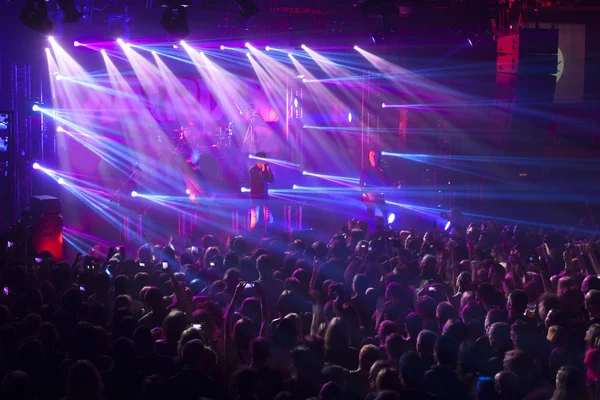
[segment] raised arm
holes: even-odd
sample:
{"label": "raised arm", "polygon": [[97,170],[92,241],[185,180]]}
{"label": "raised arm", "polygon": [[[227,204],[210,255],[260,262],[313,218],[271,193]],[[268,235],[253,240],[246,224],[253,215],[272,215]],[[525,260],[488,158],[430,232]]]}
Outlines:
{"label": "raised arm", "polygon": [[240,282],[236,288],[234,295],[228,307],[225,315],[225,319],[224,340],[225,344],[224,348],[227,349],[227,345],[231,339],[232,334],[233,326],[232,327],[233,316],[235,312],[235,307],[240,297],[241,298],[244,287],[244,282]]}

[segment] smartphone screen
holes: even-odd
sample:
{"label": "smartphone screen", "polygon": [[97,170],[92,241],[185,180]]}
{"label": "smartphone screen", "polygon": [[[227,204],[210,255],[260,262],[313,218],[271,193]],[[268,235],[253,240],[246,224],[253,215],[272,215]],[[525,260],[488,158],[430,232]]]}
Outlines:
{"label": "smartphone screen", "polygon": [[80,285],[80,290],[81,292],[85,292],[86,288],[85,290],[85,287]]}
{"label": "smartphone screen", "polygon": [[139,264],[140,267],[145,267],[145,263],[141,262]]}
{"label": "smartphone screen", "polygon": [[215,267],[215,263],[214,262],[210,262],[210,267]]}
{"label": "smartphone screen", "polygon": [[193,253],[197,253],[198,252],[198,248],[195,246],[191,246],[191,250]]}
{"label": "smartphone screen", "polygon": [[4,295],[8,295],[9,293],[9,289],[8,287],[4,287],[3,290]]}
{"label": "smartphone screen", "polygon": [[7,241],[7,247],[10,248],[14,246],[14,243],[10,241]]}
{"label": "smartphone screen", "polygon": [[193,329],[200,330],[202,330],[202,324],[194,324],[192,325]]}
{"label": "smartphone screen", "polygon": [[40,258],[35,258],[35,262],[39,264],[40,263],[42,262],[42,259]]}
{"label": "smartphone screen", "polygon": [[248,283],[243,287],[246,289],[252,289],[254,288],[254,284],[252,283]]}
{"label": "smartphone screen", "polygon": [[164,261],[163,260],[162,265],[163,270],[169,269],[168,268],[168,262]]}

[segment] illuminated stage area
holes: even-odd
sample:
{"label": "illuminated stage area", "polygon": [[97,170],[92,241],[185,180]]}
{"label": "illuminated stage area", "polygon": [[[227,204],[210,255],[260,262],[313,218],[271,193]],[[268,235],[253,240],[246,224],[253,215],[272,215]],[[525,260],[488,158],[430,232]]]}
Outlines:
{"label": "illuminated stage area", "polygon": [[[33,165],[39,182],[58,184],[62,201],[70,206],[62,213],[70,231],[93,232],[99,237],[119,235],[122,239],[143,241],[143,236],[175,235],[182,238],[210,233],[247,233],[255,223],[249,211],[249,168],[258,163],[267,163],[277,178],[270,188],[270,230],[287,231],[324,228],[367,213],[360,191],[361,164],[368,165],[368,149],[400,149],[392,144],[397,134],[393,128],[402,112],[392,106],[382,108],[381,92],[395,90],[395,76],[404,74],[414,87],[433,84],[378,56],[356,46],[322,53],[303,45],[295,49],[241,43],[206,47],[182,40],[175,45],[118,40],[100,43],[62,43],[50,37],[46,53],[52,101],[32,106],[56,132],[57,165]],[[404,194],[394,186],[386,198],[398,202]],[[378,116],[377,124],[364,122],[367,115]],[[394,219],[396,212],[389,209],[384,216]],[[390,178],[399,180],[401,174],[390,171]],[[83,68],[83,60],[95,68]],[[96,230],[102,225],[106,232]]]}

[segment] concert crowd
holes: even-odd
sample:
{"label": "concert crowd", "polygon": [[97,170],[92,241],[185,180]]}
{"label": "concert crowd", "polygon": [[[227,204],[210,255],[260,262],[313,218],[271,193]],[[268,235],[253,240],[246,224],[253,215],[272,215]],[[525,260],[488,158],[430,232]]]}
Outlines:
{"label": "concert crowd", "polygon": [[491,221],[482,225],[459,221],[427,232],[391,229],[378,217],[372,229],[363,221],[352,220],[327,242],[278,236],[253,242],[248,237],[232,236],[223,243],[209,235],[179,248],[146,244],[133,251],[120,247],[93,251],[68,262],[56,262],[47,251],[26,260],[16,258],[15,245],[7,249],[1,272],[0,313],[0,378],[2,399],[133,400],[175,399],[318,400],[439,400],[600,399],[600,254],[595,241],[574,231],[503,226]]}

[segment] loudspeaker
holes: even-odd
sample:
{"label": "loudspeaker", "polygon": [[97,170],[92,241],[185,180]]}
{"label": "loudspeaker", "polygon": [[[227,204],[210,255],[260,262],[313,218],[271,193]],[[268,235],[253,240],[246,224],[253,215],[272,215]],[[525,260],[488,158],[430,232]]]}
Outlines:
{"label": "loudspeaker", "polygon": [[44,195],[38,196],[31,196],[30,200],[31,208],[31,215],[35,218],[46,216],[55,215],[61,215],[61,205],[59,199],[55,197]]}
{"label": "loudspeaker", "polygon": [[32,242],[36,255],[43,251],[47,251],[51,253],[55,260],[61,260],[63,256],[63,217],[59,215],[57,216],[44,216],[34,221],[32,238]]}
{"label": "loudspeaker", "polygon": [[63,219],[61,215],[61,205],[58,198],[44,195],[34,196],[30,197],[31,213],[33,223],[32,242],[33,248],[36,254],[38,254],[43,251],[47,251],[51,253],[55,260],[61,260],[63,256]]}

